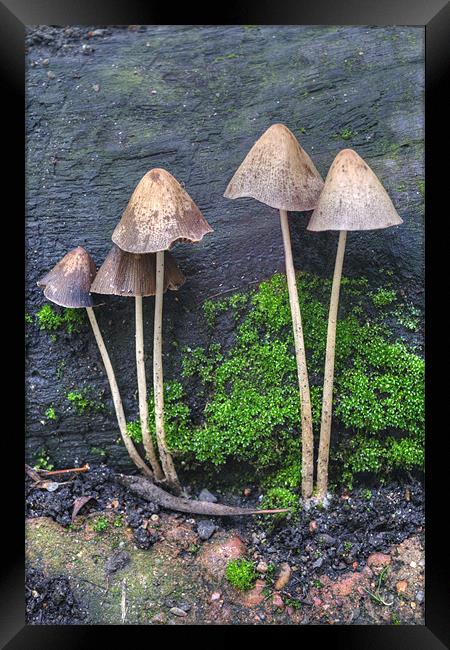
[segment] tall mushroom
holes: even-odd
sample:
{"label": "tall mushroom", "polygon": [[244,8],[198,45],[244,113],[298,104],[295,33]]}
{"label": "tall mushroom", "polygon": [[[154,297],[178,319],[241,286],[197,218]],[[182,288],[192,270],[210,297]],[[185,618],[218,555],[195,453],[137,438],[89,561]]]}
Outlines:
{"label": "tall mushroom", "polygon": [[332,418],[332,406],[336,331],[340,286],[347,232],[351,230],[366,230],[379,229],[401,224],[402,220],[399,216],[390,198],[378,178],[361,157],[352,149],[344,149],[338,153],[329,169],[321,196],[308,224],[307,229],[311,231],[340,230],[331,294],[327,335],[320,437],[317,472],[317,498],[323,501],[327,495],[329,453]]}
{"label": "tall mushroom", "polygon": [[[99,270],[91,287],[93,293],[131,297],[135,297],[136,307],[136,354],[138,378],[140,420],[144,447],[157,481],[162,481],[164,476],[156,454],[148,426],[148,414],[146,380],[145,374],[142,311],[142,298],[148,296],[155,295],[156,291],[155,275],[156,271],[156,254],[137,254],[127,253],[114,244]],[[177,290],[185,281],[185,277],[178,268],[172,255],[168,251],[165,255],[165,265],[163,291],[168,289]]]}
{"label": "tall mushroom", "polygon": [[162,358],[162,317],[164,274],[164,251],[169,249],[177,241],[199,242],[205,234],[213,231],[192,199],[171,174],[163,169],[157,168],[147,172],[136,187],[118,225],[113,232],[112,239],[122,250],[135,254],[156,253],[156,286],[154,324],[153,372],[155,404],[155,420],[157,441],[162,465],[166,479],[173,489],[179,492],[181,488],[171,455],[167,446],[164,425],[163,369]]}
{"label": "tall mushroom", "polygon": [[111,362],[93,310],[93,300],[89,290],[96,274],[96,267],[92,258],[84,248],[78,247],[68,253],[37,283],[39,287],[43,287],[45,297],[52,302],[63,307],[74,308],[85,308],[100,352],[109,382],[118,423],[121,435],[126,448],[135,465],[149,478],[153,478],[153,473],[141,458],[127,432],[126,421],[121,398]]}
{"label": "tall mushroom", "polygon": [[269,206],[279,210],[285,257],[286,272],[292,321],[301,405],[302,457],[302,495],[306,499],[311,496],[313,488],[313,468],[314,446],[310,394],[301,316],[293,260],[287,211],[308,211],[315,208],[323,185],[323,181],[312,161],[289,129],[281,124],[274,124],[257,140],[232,178],[224,194],[228,198],[251,197]]}

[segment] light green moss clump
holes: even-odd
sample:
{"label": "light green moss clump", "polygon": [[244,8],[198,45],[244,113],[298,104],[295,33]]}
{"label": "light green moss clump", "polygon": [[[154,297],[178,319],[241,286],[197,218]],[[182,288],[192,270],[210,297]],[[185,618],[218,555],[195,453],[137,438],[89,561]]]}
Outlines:
{"label": "light green moss clump", "polygon": [[257,576],[253,563],[249,560],[245,559],[236,559],[230,561],[227,565],[225,574],[228,581],[235,589],[242,591],[246,591],[252,588],[256,580]]}
{"label": "light green moss clump", "polygon": [[372,294],[372,300],[373,304],[377,307],[383,307],[392,303],[396,298],[396,294],[395,290],[391,290],[383,288],[379,288],[376,292]]}
{"label": "light green moss clump", "polygon": [[104,404],[100,400],[92,399],[91,392],[88,388],[82,388],[84,389],[69,391],[66,396],[66,397],[73,407],[78,415],[82,415],[87,411],[95,411],[97,412],[104,409]]}
{"label": "light green moss clump", "polygon": [[49,332],[53,332],[59,330],[64,327],[67,333],[71,334],[79,330],[84,321],[82,310],[66,308],[61,312],[57,312],[50,304],[45,304],[35,315],[37,321],[40,329]]}

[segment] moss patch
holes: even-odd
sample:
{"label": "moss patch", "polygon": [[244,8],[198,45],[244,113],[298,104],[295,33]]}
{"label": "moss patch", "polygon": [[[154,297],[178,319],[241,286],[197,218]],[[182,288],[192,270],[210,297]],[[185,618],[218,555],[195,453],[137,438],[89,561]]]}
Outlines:
{"label": "moss patch", "polygon": [[[285,276],[278,273],[251,292],[234,294],[224,299],[206,301],[203,306],[205,320],[211,328],[211,342],[204,348],[184,348],[182,359],[182,382],[169,380],[165,386],[167,439],[172,450],[187,467],[219,467],[229,462],[248,463],[253,469],[255,478],[270,490],[278,489],[288,491],[293,500],[300,481],[300,407],[289,301]],[[383,286],[370,294],[366,278],[343,278],[337,335],[331,476],[334,481],[352,484],[353,480],[368,472],[382,480],[403,469],[422,470],[424,433],[424,361],[403,343],[394,339],[384,321],[395,316],[396,291]],[[330,282],[305,273],[297,275],[311,388],[314,429],[317,439],[320,427],[321,402]],[[222,350],[215,325],[218,318],[226,314],[235,319],[235,338],[229,350]],[[189,384],[195,385],[195,399],[203,404],[200,422],[194,422],[188,403]],[[139,422],[129,424],[130,435],[137,441],[141,440]],[[153,395],[149,397],[149,428],[154,431]]]}

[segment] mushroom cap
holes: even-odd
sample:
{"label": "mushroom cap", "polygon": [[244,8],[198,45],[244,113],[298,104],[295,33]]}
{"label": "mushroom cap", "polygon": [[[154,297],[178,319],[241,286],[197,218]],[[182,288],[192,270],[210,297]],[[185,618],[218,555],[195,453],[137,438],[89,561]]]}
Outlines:
{"label": "mushroom cap", "polygon": [[89,307],[93,306],[93,300],[90,294],[90,288],[96,273],[96,266],[90,254],[83,247],[77,247],[65,255],[37,284],[39,287],[43,287],[45,297],[52,302],[61,306],[71,308],[76,308]]}
{"label": "mushroom cap", "polygon": [[306,211],[315,208],[323,187],[323,180],[311,159],[301,146],[291,131],[285,126],[281,124],[274,124],[259,138],[250,150],[230,181],[224,194],[225,198],[251,197],[273,208],[291,211]]}
{"label": "mushroom cap", "polygon": [[122,250],[132,253],[152,253],[169,249],[175,241],[199,242],[205,234],[213,231],[190,196],[170,173],[163,169],[152,169],[145,174],[136,187],[123,213],[121,220],[113,232],[112,239]]}
{"label": "mushroom cap", "polygon": [[311,231],[336,230],[362,230],[379,229],[403,223],[386,191],[377,177],[364,160],[352,149],[344,149],[337,154],[328,172],[323,190],[307,227]]}
{"label": "mushroom cap", "polygon": [[[150,296],[156,294],[156,254],[134,254],[123,251],[117,245],[113,245],[105,260],[99,269],[91,288],[92,293],[133,297],[138,296]],[[164,292],[168,289],[176,290],[183,285],[186,279],[178,267],[173,256],[168,252],[164,253]]]}

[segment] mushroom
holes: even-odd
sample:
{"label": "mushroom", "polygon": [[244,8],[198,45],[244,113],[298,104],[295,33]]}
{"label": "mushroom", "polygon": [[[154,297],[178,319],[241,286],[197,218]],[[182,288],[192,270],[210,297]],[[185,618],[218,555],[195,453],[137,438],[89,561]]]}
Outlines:
{"label": "mushroom", "polygon": [[301,405],[302,433],[302,495],[306,499],[311,496],[313,488],[313,466],[314,446],[310,395],[301,316],[292,253],[287,211],[311,211],[316,205],[323,186],[323,181],[312,161],[289,129],[281,124],[274,124],[257,140],[232,178],[224,194],[228,198],[251,197],[269,206],[279,210],[285,257],[286,272],[293,329]]}
{"label": "mushroom", "polygon": [[[142,306],[142,298],[148,296],[155,295],[156,291],[155,273],[156,269],[156,254],[139,254],[127,253],[114,244],[99,270],[91,287],[93,293],[131,297],[135,297],[136,331],[136,360],[137,366],[140,420],[144,447],[157,481],[162,481],[164,476],[156,454],[148,427],[148,413],[146,379],[145,374],[143,329]],[[185,277],[178,268],[172,255],[168,251],[165,255],[165,266],[163,292],[168,289],[177,290],[185,281]]]}
{"label": "mushroom", "polygon": [[74,308],[86,308],[87,312],[102,359],[109,382],[120,432],[126,448],[135,465],[149,478],[153,479],[153,473],[141,458],[127,432],[126,421],[121,398],[112,365],[93,310],[93,300],[89,290],[96,274],[96,267],[92,258],[84,248],[77,247],[65,255],[50,272],[45,275],[37,284],[44,289],[44,296],[54,303],[63,307]]}
{"label": "mushroom", "polygon": [[361,157],[352,149],[344,149],[337,154],[328,172],[320,198],[307,227],[309,231],[340,230],[331,294],[327,335],[320,437],[317,471],[317,498],[323,501],[326,497],[328,485],[328,468],[332,413],[336,327],[340,286],[347,230],[368,230],[385,228],[403,223],[386,191],[377,177]]}
{"label": "mushroom", "polygon": [[119,223],[113,232],[112,239],[122,250],[135,254],[156,253],[156,280],[153,359],[154,369],[153,377],[154,385],[156,434],[162,466],[168,483],[175,491],[180,492],[181,488],[171,455],[167,446],[164,427],[163,371],[162,358],[162,313],[164,282],[164,251],[169,249],[177,241],[199,242],[205,234],[213,231],[194,202],[174,177],[164,169],[157,168],[148,171],[137,185]]}

